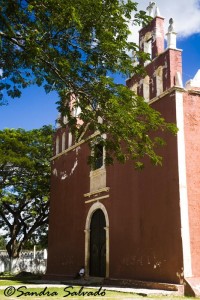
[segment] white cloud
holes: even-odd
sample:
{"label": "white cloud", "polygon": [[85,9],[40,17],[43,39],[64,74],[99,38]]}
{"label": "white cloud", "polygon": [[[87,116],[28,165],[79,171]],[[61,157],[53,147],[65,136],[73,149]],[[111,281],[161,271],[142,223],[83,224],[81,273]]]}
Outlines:
{"label": "white cloud", "polygon": [[166,20],[167,25],[170,18],[173,18],[175,23],[175,29],[179,36],[181,37],[185,37],[191,35],[195,33],[200,33],[200,2],[197,0],[157,0],[157,4],[160,9],[161,14]]}
{"label": "white cloud", "polygon": [[[165,18],[165,29],[166,33],[169,25],[169,19],[172,18],[174,19],[174,28],[178,35],[177,38],[187,37],[195,33],[200,33],[200,0],[157,0],[156,3],[160,11],[161,16]],[[138,5],[138,9],[145,10],[149,3],[149,1],[141,1]],[[136,42],[136,38],[133,34],[132,39]]]}

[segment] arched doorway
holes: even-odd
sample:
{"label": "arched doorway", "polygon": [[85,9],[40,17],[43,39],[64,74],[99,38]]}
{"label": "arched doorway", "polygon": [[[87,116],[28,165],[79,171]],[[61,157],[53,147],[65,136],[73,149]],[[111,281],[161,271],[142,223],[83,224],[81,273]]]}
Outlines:
{"label": "arched doorway", "polygon": [[[104,233],[102,232],[106,236],[102,236],[102,242],[104,238],[105,240],[105,245],[104,242],[101,248],[101,256],[104,256],[104,263],[106,264],[104,273],[103,277],[109,278],[109,260],[110,262],[109,255],[109,220],[107,211],[105,207],[102,203],[98,202],[95,202],[90,208],[86,219],[85,230],[85,260],[86,276],[99,276],[101,277],[102,275],[92,275],[94,270],[90,270],[92,267],[93,262],[95,258],[95,257],[91,258],[91,254],[93,242],[90,242],[93,234],[91,234],[92,228],[94,225],[96,221],[94,220],[100,218],[101,225],[99,225],[99,228],[103,231],[104,229]],[[101,268],[103,270],[104,268],[105,267]],[[97,250],[99,247],[98,245]],[[97,274],[96,271],[94,272]],[[100,272],[97,273],[101,273],[101,270]],[[102,211],[100,212],[97,211]]]}
{"label": "arched doorway", "polygon": [[105,217],[103,212],[101,209],[97,209],[93,214],[91,219],[90,230],[90,261],[89,274],[90,276],[105,277],[106,273],[106,233],[105,229],[106,225]]}

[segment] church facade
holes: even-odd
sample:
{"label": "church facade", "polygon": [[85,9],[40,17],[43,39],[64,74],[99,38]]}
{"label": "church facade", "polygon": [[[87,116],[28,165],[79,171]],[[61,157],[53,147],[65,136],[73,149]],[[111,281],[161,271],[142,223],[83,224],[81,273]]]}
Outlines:
{"label": "church facade", "polygon": [[195,286],[200,284],[200,140],[200,72],[183,87],[182,80],[182,51],[176,48],[176,35],[171,18],[167,34],[167,46],[164,48],[164,20],[155,8],[154,17],[151,22],[139,31],[139,41],[141,49],[150,54],[151,60],[146,63],[146,78],[139,78],[135,76],[127,80],[127,86],[142,96],[152,107],[160,112],[167,121],[175,123],[179,129],[176,137],[168,133],[163,133],[163,137],[167,142],[160,152],[163,158],[163,167],[156,167],[146,160],[144,170],[140,171],[135,170],[131,161],[123,165],[118,163],[108,167],[104,165],[104,149],[98,149],[99,156],[95,169],[91,170],[87,162],[87,158],[90,154],[89,142],[84,140],[74,145],[73,138],[67,128],[58,128],[55,137],[55,152],[52,161],[51,195],[50,208],[49,239],[47,274],[48,278],[73,278],[81,266],[85,266],[87,276],[117,279],[125,279],[182,284],[186,281],[195,291]]}

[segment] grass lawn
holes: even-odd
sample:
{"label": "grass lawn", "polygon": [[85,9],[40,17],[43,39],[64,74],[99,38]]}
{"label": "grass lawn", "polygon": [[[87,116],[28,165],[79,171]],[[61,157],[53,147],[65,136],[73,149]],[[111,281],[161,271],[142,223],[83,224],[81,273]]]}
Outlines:
{"label": "grass lawn", "polygon": [[33,288],[29,288],[27,284],[31,284],[32,280],[40,278],[33,276],[28,276],[21,278],[10,276],[5,277],[0,277],[0,300],[7,299],[13,300],[19,299],[26,300],[24,299],[31,300],[29,299],[39,300],[56,299],[54,300],[63,299],[70,299],[74,300],[77,299],[108,300],[120,299],[123,300],[140,299],[145,298],[143,299],[170,300],[183,300],[189,299],[191,300],[196,298],[179,297],[169,296],[147,296],[144,294],[135,294],[131,293],[115,292],[97,288],[91,289],[84,287],[71,287],[67,286],[59,287],[47,287],[44,285]]}
{"label": "grass lawn", "polygon": [[23,276],[17,275],[0,275],[0,286],[19,285],[17,284],[31,283],[35,280],[39,280],[41,279],[41,275],[32,275],[32,274],[30,275]]}

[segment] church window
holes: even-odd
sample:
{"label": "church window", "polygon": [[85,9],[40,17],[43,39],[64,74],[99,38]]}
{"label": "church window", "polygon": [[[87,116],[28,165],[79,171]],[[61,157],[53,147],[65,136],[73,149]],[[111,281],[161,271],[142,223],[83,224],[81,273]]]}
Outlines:
{"label": "church window", "polygon": [[150,61],[152,58],[152,37],[150,32],[149,32],[145,35],[144,42],[144,52],[149,54],[150,59],[145,62],[145,65],[147,65]]}
{"label": "church window", "polygon": [[94,156],[93,165],[93,170],[94,170],[98,169],[102,167],[104,162],[104,158],[103,151],[104,153],[103,145],[101,144],[96,144],[93,149],[93,158]]}
{"label": "church window", "polygon": [[90,177],[90,192],[98,191],[98,190],[106,187],[106,174],[105,161],[104,163],[105,157],[105,149],[103,143],[104,142],[98,141],[99,142],[95,141],[97,142],[92,143],[92,151],[90,159],[91,166]]}

